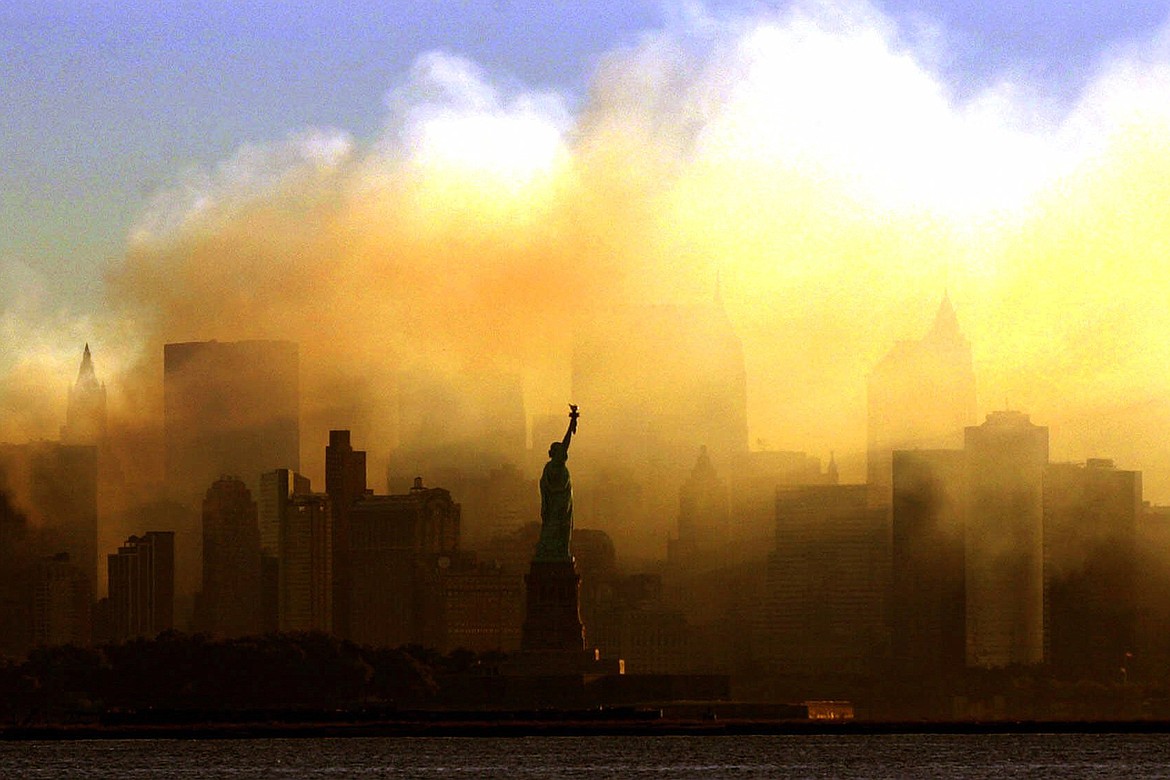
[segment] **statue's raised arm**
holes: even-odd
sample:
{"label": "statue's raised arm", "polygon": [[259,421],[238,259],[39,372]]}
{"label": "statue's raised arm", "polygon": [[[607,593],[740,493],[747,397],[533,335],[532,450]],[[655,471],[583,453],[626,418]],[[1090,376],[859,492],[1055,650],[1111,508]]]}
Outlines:
{"label": "statue's raised arm", "polygon": [[566,455],[573,435],[577,429],[577,422],[579,415],[578,406],[574,404],[570,404],[570,422],[566,433],[562,441]]}

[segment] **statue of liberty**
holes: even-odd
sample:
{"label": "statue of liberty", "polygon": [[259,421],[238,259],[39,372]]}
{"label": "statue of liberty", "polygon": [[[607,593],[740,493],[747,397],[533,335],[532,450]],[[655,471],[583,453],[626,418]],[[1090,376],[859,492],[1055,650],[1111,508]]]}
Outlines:
{"label": "statue of liberty", "polygon": [[571,562],[570,545],[573,521],[573,499],[570,475],[566,465],[571,438],[576,431],[579,414],[577,405],[570,405],[570,423],[562,441],[552,443],[549,448],[549,461],[545,466],[540,480],[541,508],[541,533],[534,557],[536,562]]}

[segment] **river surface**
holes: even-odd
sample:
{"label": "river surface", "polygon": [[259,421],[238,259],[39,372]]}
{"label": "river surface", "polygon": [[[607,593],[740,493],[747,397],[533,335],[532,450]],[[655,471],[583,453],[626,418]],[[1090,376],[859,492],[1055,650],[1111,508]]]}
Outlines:
{"label": "river surface", "polygon": [[1053,734],[729,736],[457,738],[399,738],[35,741],[0,743],[0,778],[509,778],[913,778],[1170,778],[1170,735]]}

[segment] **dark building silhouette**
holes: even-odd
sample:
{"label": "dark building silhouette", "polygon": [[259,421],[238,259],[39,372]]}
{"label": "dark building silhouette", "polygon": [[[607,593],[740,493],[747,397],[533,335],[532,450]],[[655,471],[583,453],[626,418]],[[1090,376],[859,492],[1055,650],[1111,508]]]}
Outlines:
{"label": "dark building silhouette", "polygon": [[[185,522],[175,529],[180,540],[198,535],[198,509],[206,487],[223,474],[235,474],[255,493],[260,473],[279,468],[300,469],[299,414],[299,357],[295,342],[258,340],[234,342],[194,342],[167,344],[164,348],[164,463],[168,498],[189,508]],[[180,544],[179,572],[201,571],[198,546]],[[176,586],[185,594],[197,588],[197,582],[182,573]]]}
{"label": "dark building silhouette", "polygon": [[174,627],[174,532],[151,531],[139,536],[131,536],[116,554],[107,555],[108,578],[107,629],[109,639],[119,641],[139,637],[151,638]]}
{"label": "dark building silhouette", "polygon": [[350,598],[352,583],[350,555],[350,513],[355,502],[366,494],[366,452],[352,449],[349,430],[330,430],[326,453],[326,492],[330,499],[332,515],[332,617],[334,634],[347,638],[352,636],[349,623],[351,613]]}
{"label": "dark building silhouette", "polygon": [[286,510],[294,496],[311,493],[311,481],[306,477],[289,469],[281,468],[259,474],[259,490],[257,496],[257,511],[261,553],[266,556],[279,557],[282,545],[283,527]]}
{"label": "dark building silhouette", "polygon": [[311,493],[310,479],[289,469],[277,469],[260,474],[256,499],[261,552],[261,609],[262,629],[266,632],[278,630],[280,622],[281,576],[280,559],[284,545],[284,531],[286,511],[294,495]]}
{"label": "dark building silhouette", "polygon": [[88,343],[84,347],[82,359],[76,382],[70,389],[65,424],[61,430],[61,440],[64,445],[98,445],[104,441],[107,431],[107,398],[105,385],[97,380]]}
{"label": "dark building silhouette", "polygon": [[1129,679],[1145,682],[1162,682],[1170,665],[1170,506],[1161,506],[1144,503],[1141,509],[1137,530],[1137,552],[1136,561],[1139,586],[1135,595],[1136,645],[1133,656],[1126,665],[1127,675],[1132,674]]}
{"label": "dark building silhouette", "polygon": [[978,667],[1002,667],[1019,664],[1040,664],[1044,659],[1044,558],[1043,553],[1044,471],[1048,458],[1048,428],[1033,425],[1027,415],[1018,412],[1004,411],[989,414],[983,425],[966,428],[967,489],[968,493],[965,518],[967,665]]}
{"label": "dark building silhouette", "polygon": [[956,680],[965,668],[966,638],[965,554],[966,458],[963,450],[894,451],[892,458],[893,474],[892,534],[891,651],[896,671],[919,686],[926,685],[937,691],[944,682]]}
{"label": "dark building silhouette", "polygon": [[600,593],[600,602],[592,606],[587,630],[590,645],[595,645],[603,658],[621,658],[627,674],[680,674],[696,671],[696,655],[692,646],[692,633],[687,620],[681,611],[667,604],[664,598],[662,577],[656,574],[643,573],[613,578]]}
{"label": "dark building silhouette", "polygon": [[1117,469],[1111,460],[1091,459],[1084,464],[1049,464],[1044,475],[1044,535],[1046,660],[1053,673],[1066,679],[1120,682],[1120,670],[1136,650],[1137,564],[1137,528],[1141,507],[1141,473]]}
{"label": "dark building silhouette", "polygon": [[90,644],[92,631],[92,607],[94,595],[92,580],[82,568],[72,563],[68,553],[60,553],[38,560],[33,575],[33,644],[37,646],[53,646],[69,644],[84,646]]}
{"label": "dark building silhouette", "polygon": [[727,483],[719,478],[705,447],[700,447],[700,453],[689,477],[679,490],[678,537],[669,541],[667,551],[668,562],[674,565],[705,568],[716,567],[726,560],[730,538],[730,515]]}
{"label": "dark building silhouette", "polygon": [[767,594],[763,617],[767,624],[772,662],[788,673],[816,675],[862,674],[873,670],[875,661],[885,656],[888,643],[885,613],[890,564],[889,531],[885,509],[868,507],[866,485],[821,485],[777,489],[776,500],[776,546],[768,561]]}
{"label": "dark building silhouette", "polygon": [[67,445],[54,442],[42,441],[19,445],[0,444],[0,490],[6,492],[13,507],[26,517],[35,534],[30,540],[36,554],[41,556],[64,552],[69,555],[71,563],[85,574],[90,593],[96,592],[98,565],[97,448],[89,445]]}
{"label": "dark building silhouette", "polygon": [[197,606],[197,627],[214,635],[229,638],[258,633],[262,628],[261,599],[262,595],[260,541],[256,504],[246,484],[237,478],[225,476],[215,481],[207,491],[203,503],[203,586]]}
{"label": "dark building silhouette", "polygon": [[295,494],[284,510],[279,561],[279,631],[331,631],[333,626],[332,516],[330,498],[325,494]]}
{"label": "dark building silhouette", "polygon": [[23,656],[32,645],[32,601],[31,592],[33,553],[30,540],[32,533],[27,519],[12,502],[5,491],[0,490],[0,656],[15,658]]}
{"label": "dark building silhouette", "polygon": [[524,615],[524,589],[521,575],[509,573],[498,564],[463,561],[464,555],[439,564],[438,577],[442,622],[440,651],[447,652],[460,648],[476,652],[499,651],[510,653],[519,649],[521,636],[520,628]]}
{"label": "dark building silhouette", "polygon": [[349,560],[351,569],[350,630],[353,640],[361,644],[394,647],[414,643],[435,647],[442,643],[442,620],[438,569],[449,564],[459,550],[460,507],[445,489],[423,487],[421,478],[417,478],[409,494],[385,496],[367,495],[351,506]]}
{"label": "dark building silhouette", "polygon": [[962,333],[948,296],[944,296],[932,327],[922,340],[899,341],[875,366],[868,379],[868,420],[867,479],[873,505],[888,506],[892,499],[892,454],[893,450],[926,449],[957,449],[963,446],[963,429],[976,422],[976,392],[970,344]]}

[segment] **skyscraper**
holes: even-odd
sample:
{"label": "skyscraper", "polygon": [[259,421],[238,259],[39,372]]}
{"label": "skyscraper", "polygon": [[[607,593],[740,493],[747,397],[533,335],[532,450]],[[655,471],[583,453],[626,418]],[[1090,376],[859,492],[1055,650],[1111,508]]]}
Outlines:
{"label": "skyscraper", "polygon": [[721,480],[712,464],[704,445],[700,451],[691,475],[683,484],[679,492],[678,537],[668,541],[668,560],[673,564],[688,567],[710,568],[720,566],[725,560],[730,539],[729,530],[730,519],[728,489],[725,481]]}
{"label": "skyscraper", "polygon": [[139,536],[131,536],[116,554],[107,555],[108,573],[110,638],[118,641],[138,637],[152,638],[174,626],[174,532],[151,531]]}
{"label": "skyscraper", "polygon": [[277,631],[280,624],[281,582],[282,576],[280,562],[285,542],[285,528],[287,509],[295,495],[310,493],[310,479],[288,469],[277,469],[262,473],[259,478],[259,489],[257,495],[258,518],[261,552],[261,610],[263,631]]}
{"label": "skyscraper", "polygon": [[261,628],[261,567],[259,530],[257,520],[257,507],[247,486],[240,479],[225,476],[215,481],[207,491],[203,503],[203,587],[197,610],[197,620],[200,628],[218,636],[233,637],[257,633]]}
{"label": "skyscraper", "polygon": [[1042,663],[1044,656],[1044,580],[1043,552],[1044,472],[1048,457],[1048,428],[1033,425],[1027,415],[1012,410],[990,413],[983,425],[966,428],[966,449],[968,493],[965,518],[967,661],[968,666],[991,667]]}
{"label": "skyscraper", "polygon": [[96,376],[88,343],[84,347],[82,359],[76,382],[70,390],[65,423],[61,430],[61,442],[70,445],[98,445],[105,439],[107,428],[107,398],[105,385],[99,382]]}
{"label": "skyscraper", "polygon": [[279,565],[279,631],[331,631],[333,627],[332,517],[329,496],[324,494],[297,493],[292,496],[283,511]]}
{"label": "skyscraper", "polygon": [[350,546],[350,514],[354,503],[366,493],[366,451],[353,450],[349,430],[330,430],[326,453],[326,492],[329,497],[332,515],[331,539],[332,563],[332,616],[334,633],[347,639],[352,635],[349,624],[351,583]]}
{"label": "skyscraper", "polygon": [[918,450],[893,452],[891,647],[895,670],[918,683],[920,687],[935,686],[957,676],[965,668],[966,646],[964,550],[964,514],[966,507],[966,458],[963,450]]}
{"label": "skyscraper", "polygon": [[976,393],[970,343],[963,335],[948,296],[944,295],[931,330],[920,340],[898,341],[874,368],[868,379],[868,420],[867,475],[871,503],[876,506],[888,506],[892,499],[892,454],[893,450],[960,448],[963,443],[963,429],[976,421]]}
{"label": "skyscraper", "polygon": [[1127,655],[1134,653],[1136,644],[1137,562],[1137,523],[1141,511],[1142,473],[1117,469],[1110,459],[1090,459],[1084,464],[1049,464],[1044,475],[1044,531],[1046,660],[1053,673],[1070,680],[1117,681]]}
{"label": "skyscraper", "polygon": [[872,662],[883,655],[887,646],[885,610],[889,576],[889,532],[884,509],[868,507],[866,485],[818,485],[778,489],[776,495],[776,525],[775,548],[768,560],[766,602],[764,606],[765,633],[770,637],[773,659],[784,671],[810,674],[855,674],[870,671]]}
{"label": "skyscraper", "polygon": [[352,640],[360,643],[393,647],[418,642],[436,647],[442,643],[441,596],[438,583],[438,566],[449,565],[459,548],[460,507],[443,488],[425,488],[420,477],[407,495],[366,496],[350,508],[351,624]]}

